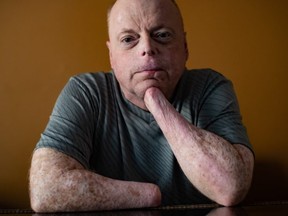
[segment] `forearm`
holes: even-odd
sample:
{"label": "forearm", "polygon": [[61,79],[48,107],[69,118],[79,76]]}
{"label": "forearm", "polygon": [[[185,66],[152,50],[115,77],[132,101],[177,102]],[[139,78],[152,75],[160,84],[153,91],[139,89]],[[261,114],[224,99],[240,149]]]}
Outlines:
{"label": "forearm", "polygon": [[[155,185],[146,183],[130,182],[110,179],[84,169],[80,164],[67,156],[66,161],[62,160],[64,155],[49,149],[43,149],[45,152],[45,156],[40,154],[42,149],[39,149],[37,153],[33,158],[30,174],[30,195],[32,208],[38,212],[80,211],[104,210],[115,209],[135,208],[155,206],[160,205],[161,197],[158,187]],[[58,166],[56,163],[61,163],[65,164],[66,168],[62,170],[62,165]],[[53,154],[53,161],[44,159],[49,158],[49,154]],[[60,154],[61,160],[57,161],[57,155],[55,158],[55,154]],[[48,156],[46,151],[50,151]],[[41,160],[41,164],[37,162]]]}
{"label": "forearm", "polygon": [[246,161],[241,156],[236,148],[225,140],[214,134],[198,128],[194,126],[184,119],[162,95],[157,89],[151,89],[146,92],[145,101],[149,110],[153,115],[166,138],[182,169],[190,181],[204,194],[213,200],[221,204],[228,205],[234,204],[240,201],[247,192],[251,181],[251,170],[247,168],[247,164],[251,161]]}

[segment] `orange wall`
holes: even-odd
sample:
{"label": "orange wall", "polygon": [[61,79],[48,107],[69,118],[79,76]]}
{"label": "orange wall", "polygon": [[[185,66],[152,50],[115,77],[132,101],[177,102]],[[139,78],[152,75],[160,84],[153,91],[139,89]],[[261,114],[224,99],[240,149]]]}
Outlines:
{"label": "orange wall", "polygon": [[[111,1],[79,0],[0,0],[0,167],[0,208],[10,208],[14,207],[29,208],[27,177],[32,151],[47,122],[50,112],[59,93],[69,77],[77,73],[89,71],[109,70],[108,52],[104,44],[107,38],[106,19],[106,10]],[[269,199],[270,200],[287,198],[288,164],[286,135],[288,131],[288,102],[287,98],[288,86],[286,82],[288,78],[288,2],[284,0],[246,0],[240,1],[220,0],[216,1],[178,0],[185,21],[190,52],[189,68],[211,67],[221,72],[233,81],[237,92],[244,120],[256,152],[256,164],[254,184],[248,199],[253,200]]]}

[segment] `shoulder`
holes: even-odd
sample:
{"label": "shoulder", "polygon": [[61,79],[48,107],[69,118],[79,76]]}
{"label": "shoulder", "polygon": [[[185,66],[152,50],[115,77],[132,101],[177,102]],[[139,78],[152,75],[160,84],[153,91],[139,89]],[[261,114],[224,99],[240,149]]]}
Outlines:
{"label": "shoulder", "polygon": [[112,72],[91,72],[87,73],[83,73],[72,76],[69,80],[69,82],[74,82],[81,86],[85,86],[87,87],[94,88],[97,86],[102,86],[109,85],[108,83],[112,82],[113,78],[113,76]]}
{"label": "shoulder", "polygon": [[220,88],[221,89],[233,89],[233,87],[231,81],[229,80],[224,76],[220,73],[212,69],[194,69],[190,70],[186,70],[183,74],[182,79],[180,80],[179,89],[180,93],[181,91],[182,96],[186,95],[186,96],[195,98],[195,96],[201,97],[201,98],[205,95],[209,94]]}
{"label": "shoulder", "polygon": [[186,70],[183,75],[185,78],[185,80],[189,81],[193,80],[198,82],[207,83],[218,81],[228,81],[228,79],[222,74],[212,69],[206,68],[208,69],[196,69]]}
{"label": "shoulder", "polygon": [[100,104],[105,104],[106,100],[108,101],[112,96],[115,89],[113,83],[113,73],[95,72],[97,73],[82,73],[71,77],[62,90],[58,98],[55,106],[56,110],[62,109],[61,106],[77,107],[80,105],[83,107],[89,107],[93,109],[98,109]]}
{"label": "shoulder", "polygon": [[71,77],[68,82],[65,88],[67,88],[71,91],[75,91],[80,93],[98,97],[105,97],[115,91],[115,81],[114,74],[111,72],[90,72],[88,73],[82,73]]}

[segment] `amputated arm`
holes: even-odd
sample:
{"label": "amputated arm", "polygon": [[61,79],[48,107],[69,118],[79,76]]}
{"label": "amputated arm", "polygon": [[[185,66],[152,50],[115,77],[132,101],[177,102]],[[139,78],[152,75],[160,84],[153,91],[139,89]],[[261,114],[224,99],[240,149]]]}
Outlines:
{"label": "amputated arm", "polygon": [[135,208],[150,207],[160,205],[161,201],[161,193],[157,185],[146,183],[132,182],[116,180],[105,177],[85,169],[78,161],[64,154],[49,148],[40,148],[34,152],[30,172],[30,197],[32,209],[37,212],[56,212],[79,211],[106,210],[116,209]]}
{"label": "amputated arm", "polygon": [[145,102],[147,109],[151,112],[166,138],[176,158],[185,174],[194,186],[209,198],[222,205],[229,206],[237,204],[244,198],[248,191],[251,183],[254,163],[254,158],[252,152],[245,146],[237,144],[232,145],[222,138],[212,133],[196,127],[190,123],[180,115],[168,101],[159,89],[155,88],[151,88],[146,91],[145,98]]}

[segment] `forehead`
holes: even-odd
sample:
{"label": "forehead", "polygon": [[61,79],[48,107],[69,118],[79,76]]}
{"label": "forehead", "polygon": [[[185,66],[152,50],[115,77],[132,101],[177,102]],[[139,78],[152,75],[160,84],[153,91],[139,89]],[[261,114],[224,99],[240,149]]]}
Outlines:
{"label": "forehead", "polygon": [[129,25],[136,25],[139,27],[144,27],[140,25],[145,25],[145,27],[156,25],[169,25],[181,27],[183,28],[183,24],[181,15],[179,10],[175,3],[171,0],[118,0],[111,9],[109,13],[108,19],[109,29],[110,27],[114,29]]}

